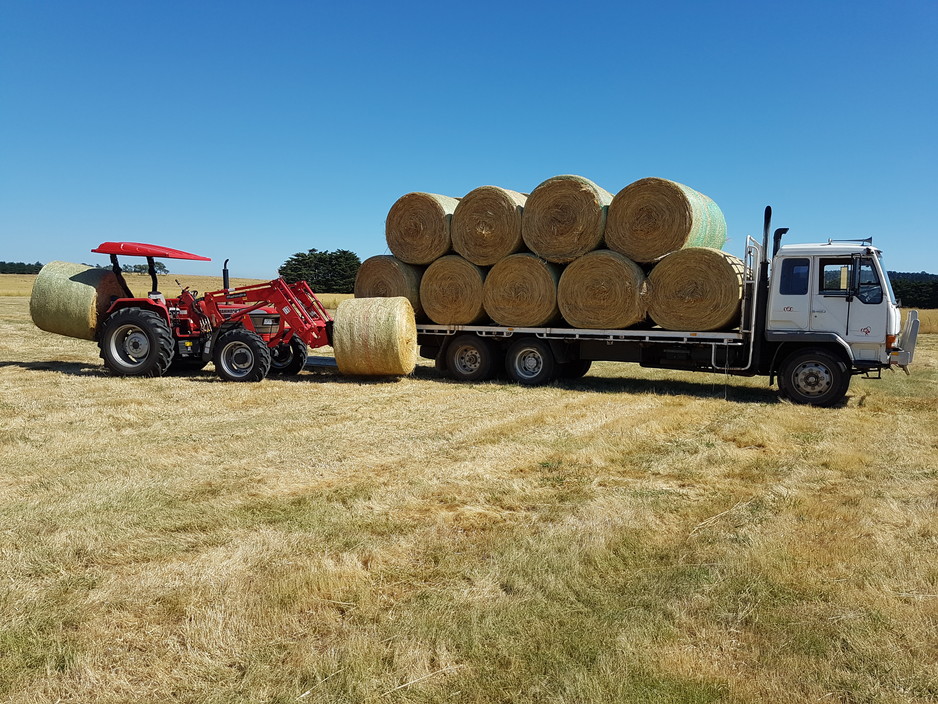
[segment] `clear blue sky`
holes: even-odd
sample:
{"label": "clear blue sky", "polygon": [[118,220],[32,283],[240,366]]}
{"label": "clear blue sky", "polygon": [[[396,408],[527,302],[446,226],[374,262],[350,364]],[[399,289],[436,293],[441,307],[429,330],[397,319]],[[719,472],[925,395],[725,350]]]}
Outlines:
{"label": "clear blue sky", "polygon": [[666,2],[338,3],[163,0],[159,2],[0,0],[0,260],[107,262],[88,251],[107,239],[163,244],[212,257],[213,263],[165,262],[178,273],[215,273],[227,256],[235,275],[269,278],[289,255],[309,249],[351,249],[364,258],[385,252],[384,221],[392,202],[409,191],[430,191],[459,197],[485,183],[528,192],[549,176],[565,173],[585,175],[613,193],[640,177],[657,176],[680,181],[711,196],[726,214],[730,238],[725,249],[740,255],[746,234],[759,235],[763,207],[770,203],[793,241],[873,235],[891,270],[938,272],[938,234],[934,220],[938,180],[938,1],[888,2]]}

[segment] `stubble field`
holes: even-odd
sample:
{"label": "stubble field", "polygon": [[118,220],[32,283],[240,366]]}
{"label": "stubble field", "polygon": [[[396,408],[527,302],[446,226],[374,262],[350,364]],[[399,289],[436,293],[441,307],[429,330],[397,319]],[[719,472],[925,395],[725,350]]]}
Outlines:
{"label": "stubble field", "polygon": [[252,385],[223,383],[211,372],[154,379],[118,379],[105,372],[94,344],[39,332],[29,320],[27,294],[9,289],[0,300],[0,698],[12,702],[752,702],[927,702],[938,696],[938,335],[922,336],[912,377],[888,373],[879,381],[855,379],[843,408],[813,409],[780,402],[764,380],[643,370],[633,365],[599,364],[581,381],[531,389],[505,383],[455,384],[424,363],[411,378],[390,382],[346,379],[325,371]]}

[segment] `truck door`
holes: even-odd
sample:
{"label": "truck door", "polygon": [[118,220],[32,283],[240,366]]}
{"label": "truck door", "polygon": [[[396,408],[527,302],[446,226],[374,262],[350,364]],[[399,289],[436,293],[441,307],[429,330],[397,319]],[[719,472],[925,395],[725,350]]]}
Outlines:
{"label": "truck door", "polygon": [[821,332],[835,332],[841,335],[849,342],[869,342],[884,339],[886,318],[885,299],[878,272],[869,256],[850,256],[819,258],[817,270],[817,285],[812,297],[810,330]]}
{"label": "truck door", "polygon": [[787,257],[778,262],[778,272],[773,274],[773,285],[768,315],[767,327],[771,330],[807,330],[809,325],[811,265],[811,259],[807,257]]}

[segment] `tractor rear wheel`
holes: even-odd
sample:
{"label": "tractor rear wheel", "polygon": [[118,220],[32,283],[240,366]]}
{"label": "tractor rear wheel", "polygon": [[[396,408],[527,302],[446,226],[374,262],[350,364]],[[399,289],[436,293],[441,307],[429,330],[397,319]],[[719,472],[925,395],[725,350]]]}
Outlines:
{"label": "tractor rear wheel", "polygon": [[305,366],[308,355],[307,345],[299,338],[294,336],[289,343],[281,344],[271,350],[271,362],[270,373],[285,376],[298,374]]}
{"label": "tractor rear wheel", "polygon": [[241,328],[235,328],[219,335],[214,347],[213,360],[216,372],[222,379],[239,382],[255,382],[263,380],[267,375],[271,366],[271,353],[263,339],[254,332]]}
{"label": "tractor rear wheel", "polygon": [[166,321],[156,312],[140,308],[122,308],[111,314],[104,322],[99,337],[100,355],[111,372],[119,376],[139,376],[152,377],[161,376],[169,369],[174,353],[172,333]]}

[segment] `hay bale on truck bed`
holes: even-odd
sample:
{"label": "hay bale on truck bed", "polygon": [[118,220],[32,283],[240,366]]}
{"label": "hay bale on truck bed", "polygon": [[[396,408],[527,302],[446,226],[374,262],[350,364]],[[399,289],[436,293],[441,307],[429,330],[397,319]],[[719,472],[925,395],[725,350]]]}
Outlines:
{"label": "hay bale on truck bed", "polygon": [[126,297],[124,289],[117,277],[111,269],[100,269],[62,261],[51,261],[42,268],[34,283],[30,299],[30,314],[35,325],[45,331],[76,338],[94,341],[100,320],[111,303],[111,297]]}
{"label": "hay bale on truck bed", "polygon": [[423,268],[407,264],[390,255],[378,255],[365,260],[361,265],[357,273],[354,288],[355,298],[372,298],[403,297],[408,299],[417,317],[422,317],[423,311],[420,299],[420,283],[424,272]]}
{"label": "hay bale on truck bed", "polygon": [[573,175],[564,175],[551,178],[538,185],[527,199],[522,218],[522,233],[525,244],[534,253],[549,261],[557,263],[567,263],[598,247],[602,244],[606,218],[606,211],[612,200],[612,195],[588,179]]}
{"label": "hay bale on truck bed", "polygon": [[647,278],[646,297],[649,315],[661,328],[679,331],[706,331],[727,329],[738,323],[744,282],[744,266],[741,260],[720,250],[709,248],[684,248],[668,254],[652,270]]}
{"label": "hay bale on truck bed", "polygon": [[483,304],[483,287],[486,274],[484,270],[458,255],[447,255],[437,260],[428,267],[422,278],[420,286],[420,300],[426,314],[433,322],[446,325],[465,325],[477,323],[487,319]]}
{"label": "hay bale on truck bed", "polygon": [[524,247],[522,236],[522,215],[527,195],[494,186],[482,186],[469,192],[456,206],[451,223],[452,248],[467,260],[478,266],[491,266],[506,256],[521,251]]}
{"label": "hay bale on truck bed", "polygon": [[558,320],[557,289],[561,271],[559,266],[545,261],[530,253],[521,253],[507,256],[491,268],[485,280],[483,290],[483,305],[488,316],[499,325],[515,327],[538,327],[548,325]]}
{"label": "hay bale on truck bed", "polygon": [[568,324],[575,328],[616,329],[632,326],[646,318],[645,304],[642,295],[646,276],[640,266],[620,254],[609,250],[596,250],[580,257],[567,266],[560,278],[558,289],[558,306],[563,317]]}
{"label": "hay bale on truck bed", "polygon": [[605,235],[607,246],[637,262],[646,263],[654,262],[671,252],[686,247],[699,247],[722,248],[726,240],[726,223],[722,212],[715,202],[707,196],[679,183],[659,178],[645,178],[634,182],[617,193],[609,207]]}
{"label": "hay bale on truck bed", "polygon": [[333,330],[333,347],[338,368],[342,374],[357,376],[403,376],[413,372],[417,359],[417,336],[413,310],[408,300],[403,297],[387,298],[351,299],[341,302],[336,311]]}
{"label": "hay bale on truck bed", "polygon": [[405,194],[393,204],[386,219],[386,242],[393,255],[403,262],[414,265],[426,265],[451,251],[451,220],[459,199],[442,195],[418,192]]}

